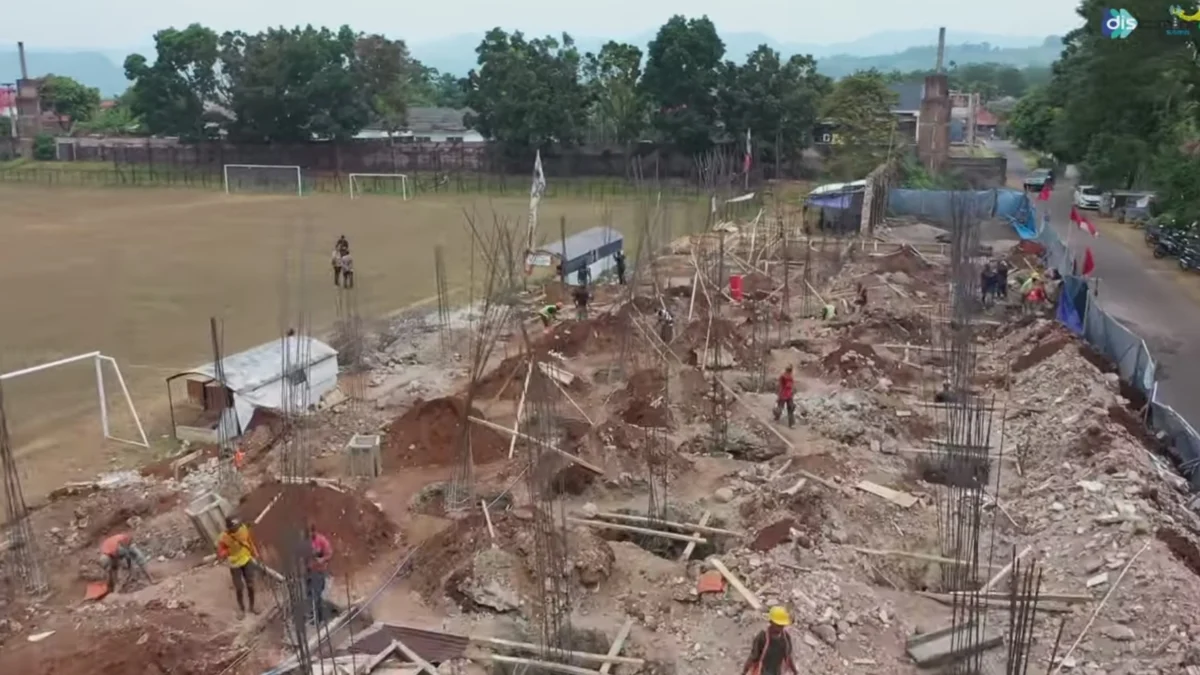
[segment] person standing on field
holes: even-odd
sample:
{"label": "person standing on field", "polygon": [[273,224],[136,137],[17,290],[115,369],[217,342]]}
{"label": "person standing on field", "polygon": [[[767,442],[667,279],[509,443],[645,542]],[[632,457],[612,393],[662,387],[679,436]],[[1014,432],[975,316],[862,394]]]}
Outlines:
{"label": "person standing on field", "polygon": [[350,289],[354,287],[354,277],[353,260],[350,253],[347,249],[341,257],[341,266],[343,281],[343,288]]}
{"label": "person standing on field", "polygon": [[789,428],[794,427],[794,415],[795,411],[794,394],[794,383],[793,366],[788,365],[779,378],[777,394],[777,402],[773,412],[774,421],[779,421],[783,411],[786,407],[788,418],[788,424]]}
{"label": "person standing on field", "polygon": [[342,268],[342,252],[340,246],[335,246],[332,255],[331,261],[333,272],[333,278],[335,287],[341,286]]}

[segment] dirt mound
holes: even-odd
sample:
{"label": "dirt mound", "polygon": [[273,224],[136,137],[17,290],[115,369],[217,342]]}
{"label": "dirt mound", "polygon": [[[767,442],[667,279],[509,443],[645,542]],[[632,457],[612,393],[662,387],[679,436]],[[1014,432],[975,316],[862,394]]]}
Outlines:
{"label": "dirt mound", "polygon": [[[481,398],[498,398],[506,400],[519,400],[524,387],[524,380],[529,367],[529,360],[525,354],[519,354],[504,360],[488,374],[477,382],[476,395]],[[533,391],[544,390],[556,391],[556,387],[539,367],[530,378],[530,386]],[[558,384],[572,393],[585,393],[588,387],[582,378],[577,377],[568,385]],[[549,363],[553,365],[552,359]]]}
{"label": "dirt mound", "polygon": [[642,427],[657,427],[666,428],[671,426],[671,415],[665,395],[666,389],[666,377],[660,369],[644,369],[633,374],[629,379],[626,387],[621,391],[617,400],[624,403],[621,407],[621,418],[627,423]]}
{"label": "dirt mound", "polygon": [[743,276],[742,282],[743,286],[743,295],[746,300],[761,301],[767,299],[775,289],[776,284],[775,281],[765,274],[759,272],[755,272],[750,274]]}
{"label": "dirt mound", "polygon": [[203,626],[191,625],[180,628],[184,623],[196,624],[193,618],[155,616],[152,623],[148,618],[144,624],[108,630],[101,626],[75,626],[69,637],[62,630],[45,642],[32,643],[22,640],[7,645],[0,656],[0,673],[53,673],[57,675],[205,675],[222,672],[239,655],[238,650],[229,647],[228,640],[202,640],[195,637],[203,632]]}
{"label": "dirt mound", "polygon": [[874,258],[875,264],[875,272],[880,273],[891,273],[900,272],[911,275],[917,275],[931,268],[929,264],[911,249],[906,247],[895,253]]}
{"label": "dirt mound", "polygon": [[759,530],[754,540],[749,546],[754,551],[768,551],[789,540],[791,536],[791,530],[797,527],[794,519],[785,518],[763,528]]}
{"label": "dirt mound", "polygon": [[[385,472],[405,467],[434,466],[447,466],[457,461],[457,445],[464,421],[464,404],[459,398],[446,397],[419,402],[390,424],[382,443],[382,461]],[[507,457],[508,440],[498,432],[480,425],[466,422],[469,426],[471,446],[475,461],[481,465]],[[483,419],[482,412],[472,409],[470,415]]]}
{"label": "dirt mound", "polygon": [[728,319],[718,318],[711,319],[711,329],[709,322],[706,318],[695,320],[686,326],[683,332],[673,341],[672,348],[683,361],[689,365],[698,365],[707,341],[708,348],[711,352],[718,342],[726,353],[722,360],[726,360],[730,354],[737,363],[749,363],[753,355],[745,337],[740,333],[736,324]]}
{"label": "dirt mound", "polygon": [[1156,530],[1156,538],[1165,544],[1172,554],[1194,574],[1200,578],[1200,546],[1184,533],[1173,528],[1163,527]]}
{"label": "dirt mound", "polygon": [[882,360],[871,346],[863,343],[847,341],[839,343],[837,349],[825,356],[821,362],[824,369],[828,372],[838,372],[845,374],[857,372],[864,367],[869,367],[868,360],[876,364],[881,364]]}
{"label": "dirt mound", "polygon": [[356,494],[314,484],[284,484],[274,482],[261,485],[244,497],[237,509],[237,514],[244,522],[253,523],[270,504],[270,508],[254,528],[254,533],[269,563],[285,550],[296,528],[311,522],[329,538],[334,549],[334,557],[331,567],[335,575],[358,569],[393,548],[397,528],[380,509]]}
{"label": "dirt mound", "polygon": [[[424,598],[431,600],[441,596],[444,592],[447,580],[462,572],[464,567],[470,564],[476,553],[490,546],[492,542],[482,513],[473,513],[426,540],[419,549],[414,552],[411,567],[412,571],[411,578],[416,589]],[[504,512],[494,511],[490,513],[500,543],[511,543],[515,530],[514,521]]]}
{"label": "dirt mound", "polygon": [[904,314],[896,314],[882,309],[869,309],[865,319],[853,326],[849,333],[852,338],[860,338],[870,332],[879,342],[894,342],[917,345],[928,345],[932,343],[932,331],[927,317]]}
{"label": "dirt mound", "polygon": [[[632,329],[627,312],[620,312],[616,314],[607,313],[582,321],[566,321],[556,324],[549,333],[537,342],[537,349],[557,352],[566,356],[601,353],[618,349],[625,332]],[[569,315],[574,310],[569,307],[564,309]]]}
{"label": "dirt mound", "polygon": [[1038,345],[1015,360],[1011,368],[1012,373],[1019,373],[1032,367],[1051,357],[1072,342],[1072,337],[1068,335],[1060,335]]}

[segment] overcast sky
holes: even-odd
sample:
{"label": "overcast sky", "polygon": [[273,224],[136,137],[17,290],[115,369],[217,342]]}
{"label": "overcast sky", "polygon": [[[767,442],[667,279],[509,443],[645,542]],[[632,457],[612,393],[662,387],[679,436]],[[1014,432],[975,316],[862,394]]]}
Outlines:
{"label": "overcast sky", "polygon": [[565,31],[578,35],[625,38],[657,27],[673,14],[709,15],[721,31],[758,31],[781,41],[826,44],[853,40],[879,31],[923,29],[945,25],[948,29],[1019,36],[1062,34],[1079,24],[1074,0],[1016,0],[988,6],[954,0],[918,0],[914,2],[883,0],[669,0],[608,0],[601,2],[550,0],[451,0],[447,2],[414,2],[410,0],[208,0],[198,3],[153,0],[57,0],[37,11],[7,11],[0,23],[0,40],[8,46],[21,39],[32,49],[93,47],[110,49],[151,44],[153,33],[161,28],[199,22],[221,31],[235,29],[258,30],[270,25],[350,25],[359,30],[400,37],[413,44],[457,34],[483,31],[495,26],[541,34]]}

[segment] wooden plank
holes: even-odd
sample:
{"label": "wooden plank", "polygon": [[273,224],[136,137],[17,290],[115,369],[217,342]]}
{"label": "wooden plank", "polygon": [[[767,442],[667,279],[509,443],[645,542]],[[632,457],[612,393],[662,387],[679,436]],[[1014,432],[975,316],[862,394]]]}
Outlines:
{"label": "wooden plank", "polygon": [[496,662],[535,667],[556,672],[563,673],[567,675],[599,675],[600,671],[540,660],[489,654],[484,657]]}
{"label": "wooden plank", "polygon": [[808,479],[802,476],[797,482],[788,488],[782,491],[784,495],[793,496],[799,492],[804,486],[807,483]]}
{"label": "wooden plank", "polygon": [[[685,562],[689,560],[694,552],[696,544],[696,542],[689,542],[679,557],[679,562]],[[706,525],[711,516],[710,512],[706,510],[703,513],[699,521],[699,525]],[[692,535],[698,537],[701,533],[693,531]]]}
{"label": "wooden plank", "polygon": [[508,458],[512,458],[514,454],[517,435],[522,417],[531,377],[533,370],[533,362],[531,354],[527,366],[527,373],[524,382],[523,389],[516,411],[516,418],[513,427],[511,431],[512,435],[508,452]]}
{"label": "wooden plank", "polygon": [[720,572],[725,578],[752,608],[757,611],[761,611],[763,608],[761,601],[726,567],[720,559],[715,556],[710,556],[706,561]]}
{"label": "wooden plank", "polygon": [[[608,652],[608,656],[613,657],[618,656],[631,631],[633,624],[633,619],[628,616],[621,627]],[[609,673],[612,667],[612,662],[606,662],[600,666],[600,672],[605,675]],[[689,543],[689,546],[694,546],[694,543]]]}
{"label": "wooden plank", "polygon": [[[610,664],[620,664],[636,666],[642,666],[646,664],[644,659],[629,657],[622,657],[615,654],[601,654],[590,652],[563,650],[555,650],[555,654],[561,655],[563,658],[582,661],[587,661]],[[483,636],[469,636],[471,642],[529,652],[539,653],[543,650],[543,646],[537,644]]]}
{"label": "wooden plank", "polygon": [[919,500],[909,493],[893,490],[869,481],[860,481],[856,486],[856,488],[883,498],[905,509],[909,508],[916,504]]}
{"label": "wooden plank", "polygon": [[973,624],[967,624],[948,634],[914,645],[910,645],[907,650],[910,656],[918,666],[925,668],[941,665],[962,659],[972,654],[998,647],[1003,641],[1003,635],[996,629],[986,631],[980,626]]}
{"label": "wooden plank", "polygon": [[425,672],[429,675],[440,675],[435,667],[426,661],[418,654],[398,639],[393,638],[392,647],[403,654],[411,662],[419,666],[421,670]]}
{"label": "wooden plank", "polygon": [[601,529],[608,529],[631,532],[664,538],[679,541],[698,543],[707,543],[706,539],[699,537],[651,529],[601,521],[568,517],[566,521],[576,524]]}
{"label": "wooden plank", "polygon": [[[855,547],[854,550],[860,553],[871,555],[894,557],[902,557],[929,562],[945,564],[962,565],[969,565],[969,562],[962,560],[948,558],[940,556],[920,553],[896,550],[883,550]],[[988,567],[995,568],[1001,565],[980,562],[978,567],[983,568]]]}
{"label": "wooden plank", "polygon": [[468,419],[472,422],[513,436],[514,440],[518,438],[529,441],[549,450],[598,475],[604,475],[604,470],[592,464],[555,446],[522,433],[470,415]]}
{"label": "wooden plank", "polygon": [[703,534],[713,534],[740,537],[745,536],[745,533],[714,527],[710,527],[703,523],[696,524],[668,521],[636,515],[608,512],[597,512],[593,517],[628,521],[633,522],[646,523],[673,529],[696,532],[696,536]]}
{"label": "wooden plank", "polygon": [[1012,572],[1015,563],[1021,560],[1032,551],[1032,546],[1026,546],[1020,553],[1007,564],[991,579],[979,590],[986,592],[992,589]]}

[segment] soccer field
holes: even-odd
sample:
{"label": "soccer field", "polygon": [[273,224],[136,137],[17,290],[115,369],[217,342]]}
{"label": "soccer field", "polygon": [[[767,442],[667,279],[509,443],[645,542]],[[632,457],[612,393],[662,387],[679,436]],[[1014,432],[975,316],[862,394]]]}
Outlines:
{"label": "soccer field", "polygon": [[[153,441],[169,428],[163,378],[186,367],[212,361],[208,319],[214,315],[224,322],[224,351],[231,354],[280,335],[285,269],[304,268],[303,283],[314,334],[330,326],[336,313],[328,256],[339,234],[348,236],[355,258],[359,313],[365,318],[386,314],[435,294],[433,248],[444,245],[449,286],[464,286],[470,274],[470,240],[463,209],[477,211],[479,223],[490,224],[494,216],[524,224],[529,200],[459,195],[401,200],[384,196],[359,199],[335,196],[230,196],[208,192],[155,189],[84,190],[0,185],[0,232],[7,244],[0,248],[0,316],[0,373],[96,350],[117,359]],[[99,432],[94,375],[87,363],[5,382],[6,406],[18,455],[57,456],[63,464],[49,482],[53,486],[73,478],[61,474],[65,469],[80,475],[106,465]],[[557,238],[561,217],[571,233],[601,224],[607,212],[612,224],[633,239],[641,208],[636,202],[604,203],[551,198],[540,206],[541,237]],[[690,215],[704,221],[702,203],[672,203],[671,229],[682,234]]]}

